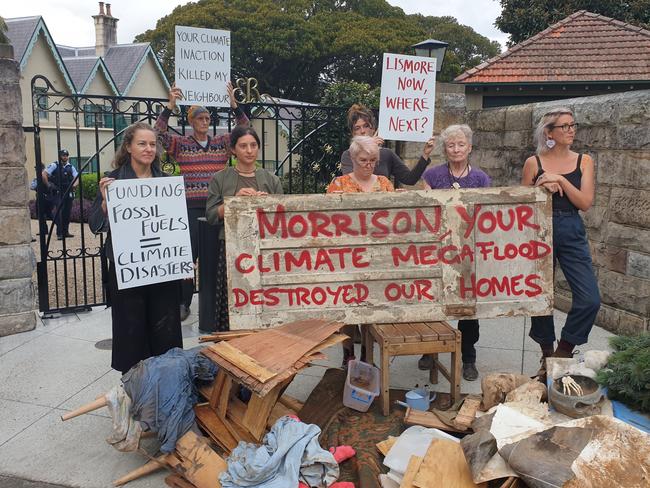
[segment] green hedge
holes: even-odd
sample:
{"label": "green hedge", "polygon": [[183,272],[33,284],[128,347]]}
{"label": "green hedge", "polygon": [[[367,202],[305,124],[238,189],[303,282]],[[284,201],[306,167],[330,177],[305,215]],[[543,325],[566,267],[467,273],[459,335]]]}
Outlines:
{"label": "green hedge", "polygon": [[83,194],[84,199],[90,200],[92,201],[96,198],[98,190],[98,186],[97,175],[94,173],[87,174],[81,174],[81,183]]}

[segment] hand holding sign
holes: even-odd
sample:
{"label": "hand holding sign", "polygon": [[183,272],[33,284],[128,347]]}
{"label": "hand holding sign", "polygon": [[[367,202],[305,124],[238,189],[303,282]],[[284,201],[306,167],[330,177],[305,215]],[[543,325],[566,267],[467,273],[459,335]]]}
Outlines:
{"label": "hand holding sign", "polygon": [[169,101],[167,105],[168,109],[173,112],[176,108],[177,104],[176,100],[182,100],[183,96],[181,89],[177,87],[173,84],[169,92]]}

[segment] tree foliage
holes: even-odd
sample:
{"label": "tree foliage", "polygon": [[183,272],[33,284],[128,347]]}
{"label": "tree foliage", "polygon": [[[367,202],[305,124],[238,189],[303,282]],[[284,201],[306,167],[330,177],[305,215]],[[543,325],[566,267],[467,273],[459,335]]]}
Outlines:
{"label": "tree foliage", "polygon": [[174,25],[180,25],[231,30],[231,60],[233,77],[253,77],[258,79],[261,90],[275,96],[311,101],[317,101],[330,83],[353,81],[377,86],[380,82],[382,56],[383,52],[412,53],[411,46],[429,37],[450,43],[440,80],[449,81],[467,69],[499,53],[499,46],[466,26],[460,25],[453,17],[427,17],[420,15],[407,15],[399,8],[391,6],[384,0],[202,0],[175,8],[172,13],[158,20],[156,27],[136,37],[138,42],[151,42],[168,75],[174,75]]}
{"label": "tree foliage", "polygon": [[495,24],[500,30],[510,35],[508,45],[513,45],[523,41],[579,10],[585,10],[649,29],[650,25],[650,0],[633,0],[629,1],[619,0],[500,0],[502,11],[500,16],[496,19]]}

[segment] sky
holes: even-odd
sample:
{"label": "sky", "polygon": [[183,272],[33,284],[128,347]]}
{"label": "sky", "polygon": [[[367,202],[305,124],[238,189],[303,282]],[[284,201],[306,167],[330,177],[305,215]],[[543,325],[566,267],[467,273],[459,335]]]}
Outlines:
{"label": "sky", "polygon": [[[29,0],[18,1],[4,0],[0,9],[0,15],[6,18],[42,15],[56,43],[70,46],[81,47],[95,45],[94,25],[91,16],[98,13],[98,1],[90,0]],[[493,24],[501,9],[498,0],[388,0],[391,5],[402,7],[406,14],[420,13],[424,15],[443,16],[453,16],[462,24],[470,26],[476,31],[492,40],[499,41],[503,49],[508,36],[497,30]],[[109,0],[113,16],[119,19],[117,33],[119,43],[131,43],[136,35],[154,27],[158,19],[169,14],[177,6],[188,2],[176,0]]]}

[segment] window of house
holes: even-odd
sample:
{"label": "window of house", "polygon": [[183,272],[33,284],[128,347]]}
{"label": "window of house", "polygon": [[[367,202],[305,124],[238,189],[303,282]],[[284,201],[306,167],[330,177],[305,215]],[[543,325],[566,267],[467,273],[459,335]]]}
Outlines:
{"label": "window of house", "polygon": [[84,127],[113,128],[113,117],[109,107],[96,104],[85,104],[83,108],[84,110]]}
{"label": "window of house", "polygon": [[82,156],[79,158],[70,156],[69,161],[80,173],[85,174],[89,174],[96,173],[98,168],[97,158],[95,155],[91,158],[88,156]]}
{"label": "window of house", "polygon": [[38,110],[38,116],[39,120],[46,120],[50,117],[47,109],[48,103],[47,88],[41,87],[34,87],[34,93]]}

